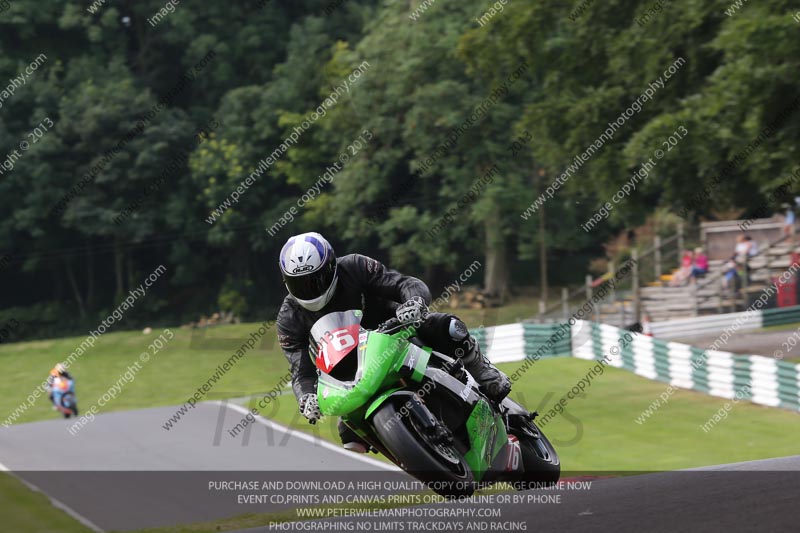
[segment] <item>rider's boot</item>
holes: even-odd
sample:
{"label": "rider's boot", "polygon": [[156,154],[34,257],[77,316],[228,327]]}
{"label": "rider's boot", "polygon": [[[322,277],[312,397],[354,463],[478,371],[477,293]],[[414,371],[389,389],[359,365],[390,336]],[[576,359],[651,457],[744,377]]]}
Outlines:
{"label": "rider's boot", "polygon": [[472,334],[467,336],[463,341],[464,348],[458,348],[457,353],[461,358],[465,368],[475,379],[479,384],[482,391],[487,396],[494,401],[499,402],[508,395],[511,389],[511,381],[505,374],[496,367],[482,354],[479,343]]}

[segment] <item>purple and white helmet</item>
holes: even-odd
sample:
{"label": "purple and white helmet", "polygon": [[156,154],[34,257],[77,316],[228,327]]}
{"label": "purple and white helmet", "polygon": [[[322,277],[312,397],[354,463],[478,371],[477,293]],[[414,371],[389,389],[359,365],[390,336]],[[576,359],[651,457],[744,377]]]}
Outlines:
{"label": "purple and white helmet", "polygon": [[334,294],[337,283],[337,263],[335,254],[331,245],[323,236],[315,232],[310,232],[294,236],[289,239],[281,250],[279,262],[284,282],[289,292],[302,307],[311,311],[319,311],[330,301]]}

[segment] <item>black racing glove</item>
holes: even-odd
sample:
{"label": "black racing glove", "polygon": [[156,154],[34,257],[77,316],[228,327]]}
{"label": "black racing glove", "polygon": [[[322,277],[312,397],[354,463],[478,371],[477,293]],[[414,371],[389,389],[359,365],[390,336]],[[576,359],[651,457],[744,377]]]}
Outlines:
{"label": "black racing glove", "polygon": [[416,296],[397,307],[396,312],[397,319],[403,324],[408,324],[421,323],[428,316],[429,310],[427,305],[421,296]]}

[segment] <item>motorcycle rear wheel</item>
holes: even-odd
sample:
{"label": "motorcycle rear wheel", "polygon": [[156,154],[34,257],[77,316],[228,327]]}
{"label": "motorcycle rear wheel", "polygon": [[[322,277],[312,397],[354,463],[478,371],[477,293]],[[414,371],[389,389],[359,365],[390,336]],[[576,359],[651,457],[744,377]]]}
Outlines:
{"label": "motorcycle rear wheel", "polygon": [[517,435],[522,455],[524,469],[523,478],[513,484],[516,490],[529,490],[537,488],[541,488],[555,484],[560,479],[560,460],[554,448],[543,432],[539,428],[538,437],[522,434]]}

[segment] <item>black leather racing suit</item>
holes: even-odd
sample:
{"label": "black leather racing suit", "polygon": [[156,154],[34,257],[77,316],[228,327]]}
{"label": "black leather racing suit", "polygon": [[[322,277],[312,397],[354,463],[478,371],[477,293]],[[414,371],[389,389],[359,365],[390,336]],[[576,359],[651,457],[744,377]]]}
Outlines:
{"label": "black leather racing suit", "polygon": [[[291,295],[287,295],[278,314],[276,323],[280,345],[290,365],[293,391],[298,400],[306,393],[316,393],[317,374],[315,365],[310,355],[310,330],[315,322],[328,313],[359,309],[363,311],[362,326],[368,329],[374,329],[381,323],[395,316],[395,311],[398,305],[416,296],[422,297],[426,304],[431,304],[431,293],[427,286],[419,279],[390,270],[377,260],[358,254],[352,254],[337,259],[337,271],[338,281],[334,296],[324,308],[315,312],[304,309]],[[451,333],[451,325],[456,318],[452,315],[441,313],[431,313],[418,330],[417,336],[429,346],[443,353],[452,353],[468,339],[454,339]],[[466,327],[458,320],[463,329],[466,336]]]}

